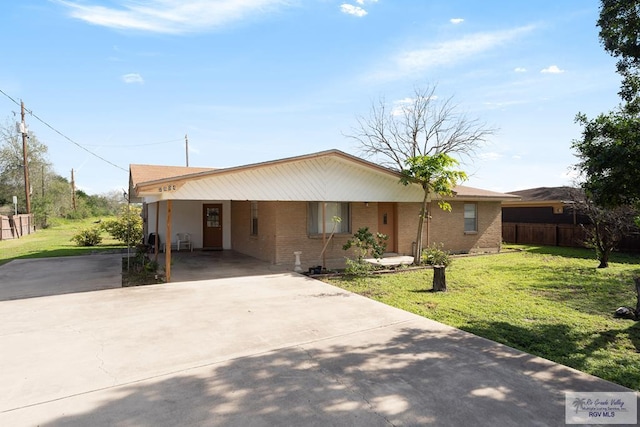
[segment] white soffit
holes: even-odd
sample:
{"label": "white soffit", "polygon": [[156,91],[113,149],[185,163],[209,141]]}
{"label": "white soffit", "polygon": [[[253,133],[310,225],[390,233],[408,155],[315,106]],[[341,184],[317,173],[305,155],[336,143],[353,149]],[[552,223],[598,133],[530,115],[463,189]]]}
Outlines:
{"label": "white soffit", "polygon": [[423,192],[421,186],[416,184],[405,186],[399,182],[399,176],[380,170],[337,156],[328,155],[250,168],[245,168],[217,172],[202,178],[189,179],[174,191],[162,193],[160,199],[187,200],[268,200],[291,201],[361,201],[422,202]]}

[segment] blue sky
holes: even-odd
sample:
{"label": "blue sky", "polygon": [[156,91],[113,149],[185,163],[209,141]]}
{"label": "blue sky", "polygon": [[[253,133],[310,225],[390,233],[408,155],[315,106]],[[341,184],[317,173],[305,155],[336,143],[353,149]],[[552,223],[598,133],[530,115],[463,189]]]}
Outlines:
{"label": "blue sky", "polygon": [[[189,166],[228,167],[306,154],[334,148],[359,155],[358,143],[344,135],[352,134],[358,116],[368,117],[372,103],[382,97],[391,103],[412,96],[415,87],[437,86],[438,97],[452,97],[460,111],[499,130],[478,152],[474,161],[462,166],[471,176],[466,185],[498,191],[572,184],[571,165],[577,162],[569,146],[581,133],[573,118],[580,111],[592,116],[616,107],[620,79],[615,72],[615,61],[600,47],[597,24],[599,0],[540,0],[533,2],[493,0],[341,0],[20,0],[0,4],[1,48],[4,59],[0,72],[0,88],[56,130],[71,139],[73,143],[29,115],[27,125],[49,149],[49,158],[58,174],[68,177],[74,168],[77,186],[92,195],[127,187],[129,163],[185,165],[185,134],[189,136]],[[0,119],[13,121],[19,106],[0,94]]]}

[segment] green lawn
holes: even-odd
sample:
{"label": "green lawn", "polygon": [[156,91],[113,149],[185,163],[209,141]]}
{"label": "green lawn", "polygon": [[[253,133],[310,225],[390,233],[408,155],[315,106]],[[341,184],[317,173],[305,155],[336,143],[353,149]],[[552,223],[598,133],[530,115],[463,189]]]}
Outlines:
{"label": "green lawn", "polygon": [[608,269],[595,269],[598,264],[592,252],[587,250],[549,247],[519,247],[520,251],[491,255],[455,258],[453,264],[447,268],[447,293],[428,292],[432,285],[433,270],[423,270],[353,279],[335,278],[327,280],[332,284],[382,302],[580,370],[636,390],[640,390],[640,322],[612,318],[612,314],[618,306],[636,306],[636,296],[632,277],[640,274],[640,256],[615,255]]}
{"label": "green lawn", "polygon": [[106,233],[102,234],[103,240],[100,245],[92,247],[79,247],[70,240],[74,234],[83,229],[95,226],[99,218],[90,218],[82,220],[68,220],[56,219],[49,228],[38,230],[32,234],[24,236],[19,239],[5,240],[0,241],[0,266],[13,259],[51,257],[81,255],[95,252],[126,248],[123,244],[113,239]]}

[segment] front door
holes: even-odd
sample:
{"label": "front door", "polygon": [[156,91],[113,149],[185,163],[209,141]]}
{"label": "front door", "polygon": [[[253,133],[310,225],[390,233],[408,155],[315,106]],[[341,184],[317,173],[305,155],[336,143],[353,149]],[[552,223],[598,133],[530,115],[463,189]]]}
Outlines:
{"label": "front door", "polygon": [[223,248],[222,229],[222,204],[205,204],[203,207],[203,249],[215,249],[220,250]]}
{"label": "front door", "polygon": [[378,203],[378,232],[379,232],[388,236],[386,251],[389,252],[397,252],[396,241],[396,225],[395,221],[396,211],[396,203]]}

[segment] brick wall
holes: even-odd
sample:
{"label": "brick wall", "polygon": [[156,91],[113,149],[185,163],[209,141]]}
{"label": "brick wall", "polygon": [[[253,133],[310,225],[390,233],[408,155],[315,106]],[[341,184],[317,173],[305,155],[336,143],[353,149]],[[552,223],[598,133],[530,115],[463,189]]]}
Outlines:
{"label": "brick wall", "polygon": [[[294,251],[301,251],[301,266],[305,272],[311,267],[323,264],[322,250],[324,242],[321,235],[309,235],[307,231],[307,202],[258,202],[258,236],[250,236],[250,202],[233,201],[231,206],[232,224],[232,248],[237,251],[271,263],[294,267],[295,260]],[[479,250],[499,250],[501,242],[501,202],[478,202],[478,233],[464,234],[464,202],[453,202],[451,212],[441,210],[436,203],[432,203],[432,218],[430,222],[428,240],[426,227],[424,231],[424,245],[431,243],[445,243],[445,249],[455,252],[471,252]],[[343,268],[345,256],[354,257],[353,249],[347,252],[341,248],[356,230],[367,225],[372,233],[378,232],[378,212],[377,203],[354,202],[350,204],[351,216],[350,233],[336,234],[328,242],[325,254],[326,268]],[[396,212],[397,224],[396,236],[399,254],[412,255],[414,242],[416,237],[420,207],[420,203],[398,203]]]}
{"label": "brick wall", "polygon": [[500,249],[502,240],[501,217],[501,202],[477,202],[477,233],[464,233],[464,202],[453,202],[451,212],[440,209],[436,203],[432,203],[431,214],[432,218],[429,229],[429,239],[424,242],[425,246],[431,243],[444,243],[444,248],[453,252],[496,251]]}
{"label": "brick wall", "polygon": [[[344,257],[348,254],[341,248],[351,236],[351,233],[334,234],[332,239],[328,240],[330,229],[326,235],[327,240],[323,241],[322,235],[309,235],[307,231],[307,212],[308,206],[307,202],[279,202],[277,208],[276,263],[293,267],[295,262],[294,251],[302,251],[301,260],[301,266],[304,272],[310,267],[324,264],[322,259],[326,259],[326,268],[344,268]],[[351,203],[351,217],[356,219],[360,209],[357,203]],[[351,229],[359,227],[362,220],[351,221]],[[324,257],[322,255],[323,245],[327,244]],[[348,220],[343,217],[343,221]]]}
{"label": "brick wall", "polygon": [[231,205],[231,214],[232,218],[231,227],[232,249],[258,259],[272,263],[276,263],[275,252],[274,248],[276,231],[275,222],[275,202],[258,202],[258,235],[251,235],[251,202],[245,201],[233,201]]}

